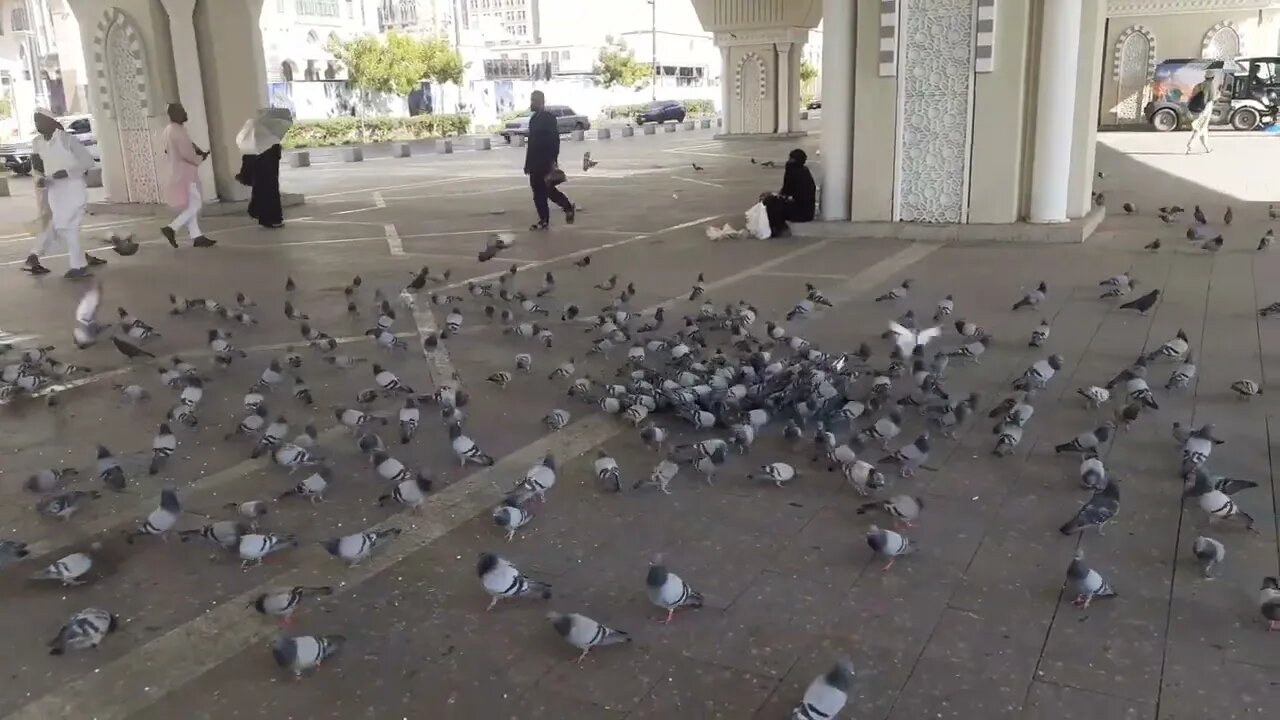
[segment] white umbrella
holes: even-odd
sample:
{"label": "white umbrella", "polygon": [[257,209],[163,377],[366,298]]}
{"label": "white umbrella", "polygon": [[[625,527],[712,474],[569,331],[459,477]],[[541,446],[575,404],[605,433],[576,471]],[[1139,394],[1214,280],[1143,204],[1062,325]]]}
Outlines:
{"label": "white umbrella", "polygon": [[243,154],[261,154],[274,145],[281,143],[293,122],[291,113],[286,108],[266,108],[260,110],[246,122],[237,136],[237,144]]}

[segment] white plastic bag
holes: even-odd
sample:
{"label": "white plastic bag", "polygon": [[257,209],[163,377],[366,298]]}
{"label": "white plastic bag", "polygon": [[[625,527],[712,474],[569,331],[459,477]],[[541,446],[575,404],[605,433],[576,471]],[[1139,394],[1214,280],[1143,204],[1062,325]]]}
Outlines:
{"label": "white plastic bag", "polygon": [[747,210],[745,214],[747,231],[753,235],[761,239],[769,239],[771,236],[771,230],[768,218],[767,211],[762,202],[758,202]]}

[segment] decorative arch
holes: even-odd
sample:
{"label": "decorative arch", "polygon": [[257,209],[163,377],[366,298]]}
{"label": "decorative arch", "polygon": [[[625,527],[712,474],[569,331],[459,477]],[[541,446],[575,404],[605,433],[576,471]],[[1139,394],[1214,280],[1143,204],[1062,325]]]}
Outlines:
{"label": "decorative arch", "polygon": [[755,51],[748,51],[741,56],[735,71],[735,94],[740,100],[743,96],[743,79],[745,66],[749,62],[755,62],[758,73],[758,89],[759,97],[764,98],[767,94],[767,85],[766,64]]}
{"label": "decorative arch", "polygon": [[1114,111],[1117,123],[1126,124],[1139,123],[1143,121],[1142,111],[1147,99],[1150,81],[1154,74],[1157,55],[1154,35],[1146,28],[1139,24],[1123,30],[1116,43],[1113,62],[1113,76],[1117,83],[1117,96]]}
{"label": "decorative arch", "polygon": [[280,69],[283,81],[288,82],[292,82],[296,78],[299,69],[297,64],[293,61],[289,59],[286,59],[281,62]]}
{"label": "decorative arch", "polygon": [[768,81],[767,66],[763,59],[755,51],[746,51],[739,60],[735,73],[735,90],[738,124],[738,132],[747,133],[755,133],[772,132],[774,128],[766,124],[765,106],[768,95],[767,85]]}
{"label": "decorative arch", "polygon": [[144,45],[135,22],[122,10],[113,7],[107,9],[97,23],[93,40],[94,52],[93,60],[96,71],[96,81],[99,92],[99,105],[109,118],[116,118],[116,109],[113,105],[113,73],[109,65],[107,46],[108,37],[113,31],[121,34],[122,49],[127,51],[132,78],[118,77],[121,83],[132,83],[137,92],[142,112],[151,115],[150,89]]}
{"label": "decorative arch", "polygon": [[1244,40],[1239,27],[1233,21],[1227,20],[1215,24],[1203,35],[1201,58],[1227,60],[1231,60],[1243,54],[1244,48]]}

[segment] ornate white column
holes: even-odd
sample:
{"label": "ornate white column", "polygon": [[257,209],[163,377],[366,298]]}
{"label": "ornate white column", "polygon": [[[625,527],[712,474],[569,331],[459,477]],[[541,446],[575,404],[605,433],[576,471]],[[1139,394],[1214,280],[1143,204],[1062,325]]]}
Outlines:
{"label": "ornate white column", "polygon": [[733,80],[730,65],[730,46],[723,45],[719,48],[722,63],[721,78],[721,113],[722,125],[720,132],[726,134],[730,132],[730,113],[729,109],[732,98]]}
{"label": "ornate white column", "polygon": [[776,133],[783,134],[791,132],[791,103],[790,98],[791,64],[791,50],[794,44],[790,42],[779,42],[775,44],[776,60],[776,80],[777,116]]}
{"label": "ornate white column", "polygon": [[[193,141],[202,148],[210,149],[208,121],[203,84],[203,78],[198,55],[194,50],[197,44],[194,23],[195,0],[160,0],[169,18],[168,26],[172,46],[175,50],[173,57],[177,80],[177,98],[167,98],[166,102],[180,101],[188,113],[187,129]],[[212,163],[207,161],[198,168],[205,201],[216,199],[217,195]],[[189,48],[186,52],[176,49]]]}
{"label": "ornate white column", "polygon": [[852,160],[855,10],[854,3],[843,0],[824,0],[823,11],[824,39],[822,53],[822,130],[821,145],[823,177],[821,205],[823,220],[846,220],[850,218],[852,182]]}
{"label": "ornate white column", "polygon": [[1078,0],[1044,0],[1039,62],[1033,165],[1032,171],[1029,221],[1036,223],[1059,223],[1067,221],[1075,111],[1079,48],[1081,43],[1082,7]]}

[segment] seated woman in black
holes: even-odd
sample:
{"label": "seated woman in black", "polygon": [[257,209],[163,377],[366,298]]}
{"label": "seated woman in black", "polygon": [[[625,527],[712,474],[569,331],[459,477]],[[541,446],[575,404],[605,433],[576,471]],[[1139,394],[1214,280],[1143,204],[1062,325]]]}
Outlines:
{"label": "seated woman in black", "polygon": [[787,222],[808,222],[814,220],[816,201],[816,185],[809,170],[806,166],[807,156],[802,149],[794,149],[790,154],[786,164],[782,188],[778,193],[768,195],[762,199],[767,211],[772,236],[785,236],[789,232]]}

